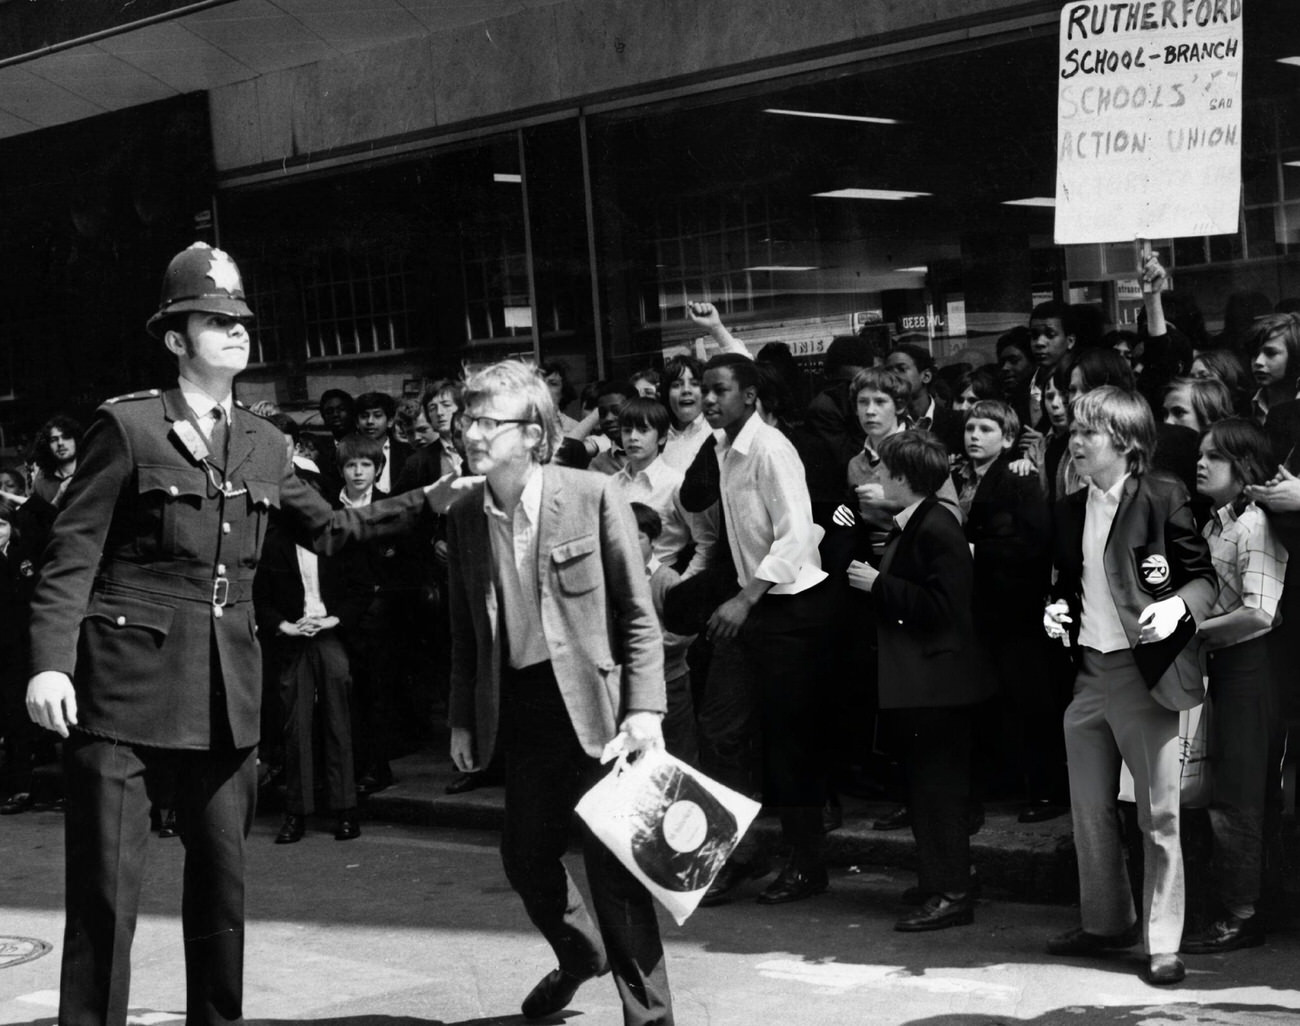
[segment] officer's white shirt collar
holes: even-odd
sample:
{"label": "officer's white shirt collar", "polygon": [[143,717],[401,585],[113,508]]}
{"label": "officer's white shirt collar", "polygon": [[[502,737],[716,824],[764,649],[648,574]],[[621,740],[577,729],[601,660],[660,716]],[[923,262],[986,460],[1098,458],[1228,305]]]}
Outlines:
{"label": "officer's white shirt collar", "polygon": [[211,421],[213,409],[220,406],[228,425],[231,421],[233,396],[228,394],[224,400],[217,400],[201,389],[198,385],[184,377],[179,376],[179,387],[187,404],[200,422]]}

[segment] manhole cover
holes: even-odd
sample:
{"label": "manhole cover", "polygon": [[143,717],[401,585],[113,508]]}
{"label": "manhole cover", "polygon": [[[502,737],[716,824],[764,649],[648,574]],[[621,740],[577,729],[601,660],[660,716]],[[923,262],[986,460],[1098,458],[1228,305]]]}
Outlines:
{"label": "manhole cover", "polygon": [[44,941],[32,938],[0,936],[0,970],[36,959],[52,950],[52,945]]}

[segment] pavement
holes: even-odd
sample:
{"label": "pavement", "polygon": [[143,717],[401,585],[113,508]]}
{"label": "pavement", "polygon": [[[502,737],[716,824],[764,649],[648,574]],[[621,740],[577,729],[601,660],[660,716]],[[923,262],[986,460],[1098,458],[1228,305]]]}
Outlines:
{"label": "pavement", "polygon": [[[985,892],[1014,895],[1016,900],[1070,905],[1077,901],[1077,875],[1069,814],[1039,824],[1018,823],[1019,804],[993,803],[986,806],[984,826],[972,837],[972,852]],[[485,787],[458,795],[446,795],[445,788],[457,775],[444,754],[436,749],[425,749],[392,762],[395,784],[364,799],[363,819],[420,826],[453,826],[499,828],[503,818],[504,791],[500,786]],[[831,865],[842,868],[883,867],[910,869],[915,866],[915,845],[910,829],[882,831],[872,829],[872,822],[896,807],[891,803],[867,800],[842,795],[843,825],[827,835],[827,857]],[[762,816],[750,830],[762,848],[777,851],[780,846],[780,828],[775,817]]]}
{"label": "pavement", "polygon": [[[1078,921],[1074,909],[1001,897],[979,901],[974,924],[930,934],[898,934],[891,925],[904,910],[897,897],[914,878],[904,870],[834,867],[828,893],[793,905],[759,906],[750,892],[728,905],[699,911],[680,927],[664,913],[660,918],[678,1023],[705,1026],[1295,1026],[1300,1020],[1300,927],[1295,921],[1272,929],[1264,947],[1219,956],[1188,956],[1188,981],[1174,988],[1151,988],[1138,975],[1143,961],[1137,949],[1101,958],[1055,958],[1044,953],[1044,940]],[[244,1013],[249,1026],[520,1026],[519,1001],[555,962],[504,878],[492,828],[411,826],[368,819],[359,839],[340,844],[332,838],[330,816],[315,816],[301,844],[273,845],[280,815],[269,808],[256,819],[247,849]],[[63,895],[62,815],[42,810],[0,822],[0,1025],[57,1026]],[[185,968],[179,912],[184,853],[180,840],[156,840],[148,846],[126,1026],[180,1026],[185,1020]],[[606,977],[582,987],[569,1009],[545,1021],[552,1026],[610,1026],[623,1021],[614,984]],[[582,889],[582,858],[566,859]],[[13,956],[23,943],[30,949],[25,961]]]}

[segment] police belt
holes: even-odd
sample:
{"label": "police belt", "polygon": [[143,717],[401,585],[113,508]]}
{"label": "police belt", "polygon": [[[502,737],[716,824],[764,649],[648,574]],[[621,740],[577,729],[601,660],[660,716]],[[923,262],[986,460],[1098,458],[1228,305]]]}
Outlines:
{"label": "police belt", "polygon": [[154,597],[166,597],[181,601],[191,601],[220,608],[252,601],[252,579],[231,579],[221,575],[197,577],[174,573],[120,560],[109,560],[102,563],[96,584],[97,589],[119,586]]}

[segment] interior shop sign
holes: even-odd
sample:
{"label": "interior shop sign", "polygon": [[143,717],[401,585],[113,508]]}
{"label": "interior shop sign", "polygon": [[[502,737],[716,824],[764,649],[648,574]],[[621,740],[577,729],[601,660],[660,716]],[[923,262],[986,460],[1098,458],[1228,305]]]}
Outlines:
{"label": "interior shop sign", "polygon": [[1062,244],[1235,233],[1240,185],[1242,38],[1243,0],[1150,0],[1146,2],[1068,2],[1061,13],[1060,38],[1055,242]]}

